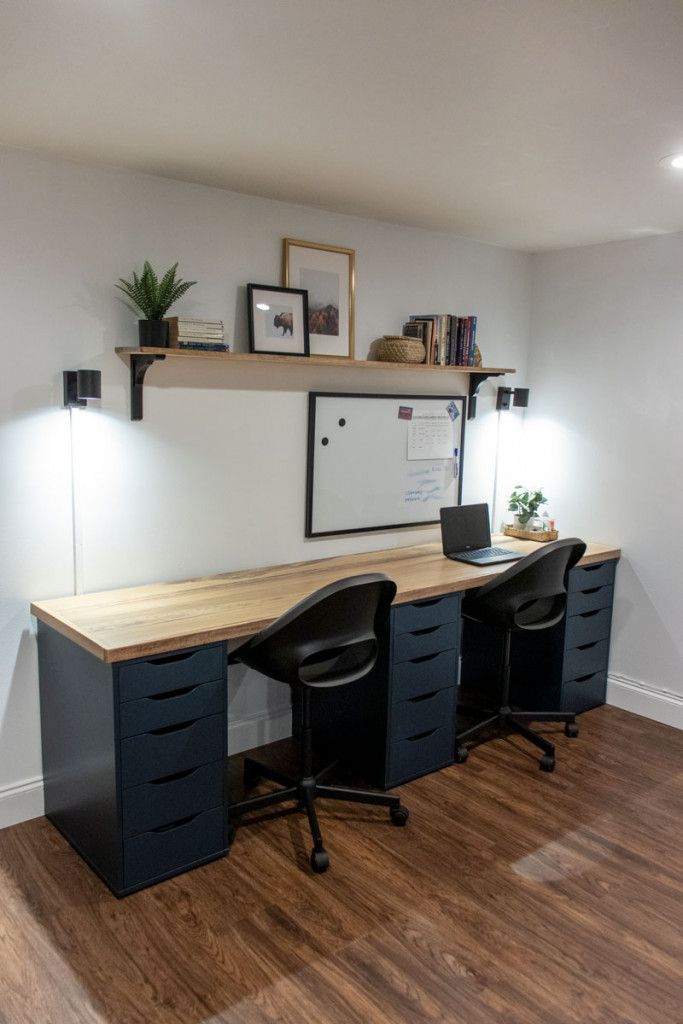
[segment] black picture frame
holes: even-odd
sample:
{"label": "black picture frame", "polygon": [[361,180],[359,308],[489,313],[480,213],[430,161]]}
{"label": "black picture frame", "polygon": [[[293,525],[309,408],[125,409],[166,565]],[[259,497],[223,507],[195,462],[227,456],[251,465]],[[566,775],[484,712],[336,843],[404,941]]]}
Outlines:
{"label": "black picture frame", "polygon": [[[310,354],[308,315],[308,290],[268,285],[249,283],[247,289],[249,352],[257,354],[281,355],[307,358]],[[269,330],[282,331],[282,334],[267,334],[265,313],[270,315],[274,322],[272,327],[268,325]],[[290,335],[291,347],[286,344],[288,329]],[[272,308],[284,310],[272,316]],[[289,302],[282,301],[285,295],[294,300]],[[279,318],[282,322],[276,323]]]}

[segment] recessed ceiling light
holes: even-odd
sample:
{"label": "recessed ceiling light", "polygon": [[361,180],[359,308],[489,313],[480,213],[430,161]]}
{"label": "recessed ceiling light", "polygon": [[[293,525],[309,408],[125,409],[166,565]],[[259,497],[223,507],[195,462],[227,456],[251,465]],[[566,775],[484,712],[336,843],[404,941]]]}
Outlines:
{"label": "recessed ceiling light", "polygon": [[683,171],[683,152],[667,156],[659,161],[660,165]]}

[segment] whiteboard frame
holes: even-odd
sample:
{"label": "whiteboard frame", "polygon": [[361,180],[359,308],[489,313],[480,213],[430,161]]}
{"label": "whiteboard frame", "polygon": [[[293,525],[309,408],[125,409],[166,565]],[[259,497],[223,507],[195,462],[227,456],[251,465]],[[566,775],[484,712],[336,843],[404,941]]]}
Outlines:
{"label": "whiteboard frame", "polygon": [[308,392],[308,423],[305,524],[305,535],[306,539],[419,527],[438,524],[440,519],[419,520],[406,523],[383,524],[375,526],[313,532],[313,498],[314,492],[316,404],[318,398],[388,399],[401,402],[406,401],[440,401],[460,403],[461,429],[461,440],[457,495],[457,505],[462,503],[462,486],[465,444],[467,398],[463,395],[402,394],[330,392]]}

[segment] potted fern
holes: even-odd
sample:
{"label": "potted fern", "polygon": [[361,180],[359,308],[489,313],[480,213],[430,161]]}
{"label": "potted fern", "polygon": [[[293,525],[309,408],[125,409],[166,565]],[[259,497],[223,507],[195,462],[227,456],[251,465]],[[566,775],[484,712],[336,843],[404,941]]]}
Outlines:
{"label": "potted fern", "polygon": [[521,529],[532,529],[531,522],[537,515],[539,507],[547,503],[547,499],[541,490],[533,491],[517,485],[510,496],[507,510],[515,513],[513,518],[514,526]]}
{"label": "potted fern", "polygon": [[164,317],[169,310],[188,289],[197,282],[176,278],[177,263],[170,267],[159,280],[150,263],[145,260],[140,277],[133,271],[131,282],[120,277],[117,287],[143,316],[139,321],[139,346],[144,347],[168,347],[169,326]]}

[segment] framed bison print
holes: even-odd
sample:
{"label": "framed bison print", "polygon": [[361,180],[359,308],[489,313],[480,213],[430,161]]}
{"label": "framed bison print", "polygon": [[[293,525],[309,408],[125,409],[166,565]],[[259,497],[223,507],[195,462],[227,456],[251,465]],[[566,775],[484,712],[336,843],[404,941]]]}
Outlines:
{"label": "framed bison print", "polygon": [[266,285],[248,284],[247,289],[250,351],[254,353],[309,356],[309,338],[307,293],[304,289],[288,288],[280,288]]}
{"label": "framed bison print", "polygon": [[355,250],[286,238],[283,242],[283,279],[285,285],[305,289],[308,293],[308,318],[311,355],[324,355],[354,358],[354,272]]}

